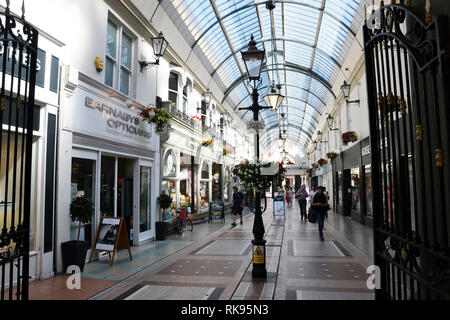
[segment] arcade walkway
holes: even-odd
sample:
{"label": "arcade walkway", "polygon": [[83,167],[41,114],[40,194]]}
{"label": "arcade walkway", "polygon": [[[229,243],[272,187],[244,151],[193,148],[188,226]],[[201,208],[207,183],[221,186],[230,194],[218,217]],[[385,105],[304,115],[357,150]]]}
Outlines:
{"label": "arcade walkway", "polygon": [[184,299],[237,300],[304,300],[373,299],[373,293],[366,287],[366,267],[372,263],[372,233],[370,229],[344,217],[331,213],[325,225],[325,241],[320,241],[316,224],[300,222],[298,204],[287,210],[286,219],[271,216],[272,208],[269,198],[269,205],[264,217],[267,245],[267,265],[268,277],[263,281],[252,280],[251,273],[251,249],[253,214],[245,210],[244,223],[233,228],[230,224],[232,220],[230,215],[226,215],[226,224],[221,224],[219,220],[195,225],[193,233],[185,232],[182,236],[174,234],[169,235],[167,240],[133,248],[133,262],[128,261],[127,251],[119,252],[119,259],[110,268],[107,259],[86,265],[82,280],[82,290],[71,290],[64,289],[66,276],[59,276],[52,279],[31,282],[31,299],[84,299],[105,300],[122,299],[133,300]]}

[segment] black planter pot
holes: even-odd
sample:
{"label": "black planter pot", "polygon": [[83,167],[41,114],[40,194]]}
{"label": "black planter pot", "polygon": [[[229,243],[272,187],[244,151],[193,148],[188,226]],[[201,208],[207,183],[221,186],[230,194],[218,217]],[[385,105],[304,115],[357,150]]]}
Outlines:
{"label": "black planter pot", "polygon": [[168,225],[170,225],[166,222],[160,221],[155,223],[156,239],[156,241],[161,241],[165,240],[166,236],[168,233]]}
{"label": "black planter pot", "polygon": [[81,241],[71,240],[73,241],[68,241],[61,244],[62,258],[63,263],[64,273],[66,272],[68,267],[72,265],[77,265],[80,269],[83,272],[85,263],[87,252],[89,248],[89,243],[86,241]]}

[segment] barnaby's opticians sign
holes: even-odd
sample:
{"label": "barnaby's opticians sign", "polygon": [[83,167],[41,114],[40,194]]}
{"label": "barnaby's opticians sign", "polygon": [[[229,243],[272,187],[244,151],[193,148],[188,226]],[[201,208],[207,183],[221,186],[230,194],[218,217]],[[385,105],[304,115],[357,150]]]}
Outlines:
{"label": "barnaby's opticians sign", "polygon": [[142,117],[128,109],[111,103],[103,99],[90,95],[84,95],[80,94],[78,100],[76,115],[76,130],[83,132],[91,134],[89,135],[99,136],[119,142],[136,145],[147,148],[154,149],[155,145],[152,133],[153,129]]}

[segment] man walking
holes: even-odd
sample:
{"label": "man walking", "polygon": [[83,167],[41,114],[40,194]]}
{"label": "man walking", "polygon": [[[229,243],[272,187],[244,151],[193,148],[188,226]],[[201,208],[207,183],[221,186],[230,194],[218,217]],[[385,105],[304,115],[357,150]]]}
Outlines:
{"label": "man walking", "polygon": [[327,197],[324,192],[325,191],[325,187],[320,186],[318,189],[317,193],[314,197],[312,201],[311,206],[313,209],[317,219],[319,231],[320,240],[324,240],[323,232],[324,220],[326,215],[329,208],[328,201]]}
{"label": "man walking", "polygon": [[242,215],[244,203],[243,198],[244,200],[244,195],[240,192],[236,186],[233,186],[233,191],[232,212],[234,221],[232,224],[233,227],[236,226],[237,215],[239,214],[240,216],[240,223],[242,226],[243,222],[242,219]]}
{"label": "man walking", "polygon": [[300,208],[301,222],[304,218],[305,222],[307,218],[306,209],[307,202],[306,198],[309,197],[308,193],[307,193],[305,184],[302,184],[300,189],[298,190],[297,191],[295,197],[299,199],[298,200]]}

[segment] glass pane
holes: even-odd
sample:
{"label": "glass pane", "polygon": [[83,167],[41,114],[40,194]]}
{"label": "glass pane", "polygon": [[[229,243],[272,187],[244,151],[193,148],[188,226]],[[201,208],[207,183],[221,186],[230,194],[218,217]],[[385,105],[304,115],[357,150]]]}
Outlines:
{"label": "glass pane", "polygon": [[107,35],[106,54],[111,57],[116,58],[117,36],[117,28],[115,24],[114,24],[110,21],[108,21],[107,30]]}
{"label": "glass pane", "polygon": [[209,208],[209,182],[205,181],[200,183],[200,208],[202,209]]}
{"label": "glass pane", "polygon": [[106,58],[105,69],[105,84],[111,87],[113,87],[114,68],[114,62],[112,61],[108,58]]}
{"label": "glass pane", "polygon": [[169,91],[169,101],[171,101],[173,103],[177,104],[177,94],[175,92]]}
{"label": "glass pane", "polygon": [[178,91],[178,75],[174,73],[171,72],[169,76],[169,89],[171,90]]}
{"label": "glass pane", "polygon": [[122,33],[122,45],[121,60],[121,64],[127,67],[127,68],[131,69],[132,53],[132,39],[129,37],[124,33]]}
{"label": "glass pane", "polygon": [[107,216],[114,217],[114,206],[115,200],[114,196],[115,192],[115,157],[102,156],[101,161],[101,177],[100,212],[101,216]]}
{"label": "glass pane", "polygon": [[[95,187],[95,161],[93,160],[77,158],[72,158],[71,195],[72,200],[84,193],[94,206],[95,204],[95,197],[94,193]],[[92,223],[81,225],[79,240],[84,241],[88,241],[90,247],[93,236],[94,229]],[[70,240],[77,240],[78,236],[79,223],[71,221],[70,236]]]}
{"label": "glass pane", "polygon": [[140,169],[140,229],[139,227],[140,232],[144,232],[151,229],[151,171],[151,167],[141,166]]}
{"label": "glass pane", "polygon": [[121,67],[120,74],[120,92],[121,92],[125,95],[129,95],[130,76],[130,72],[122,68]]}

